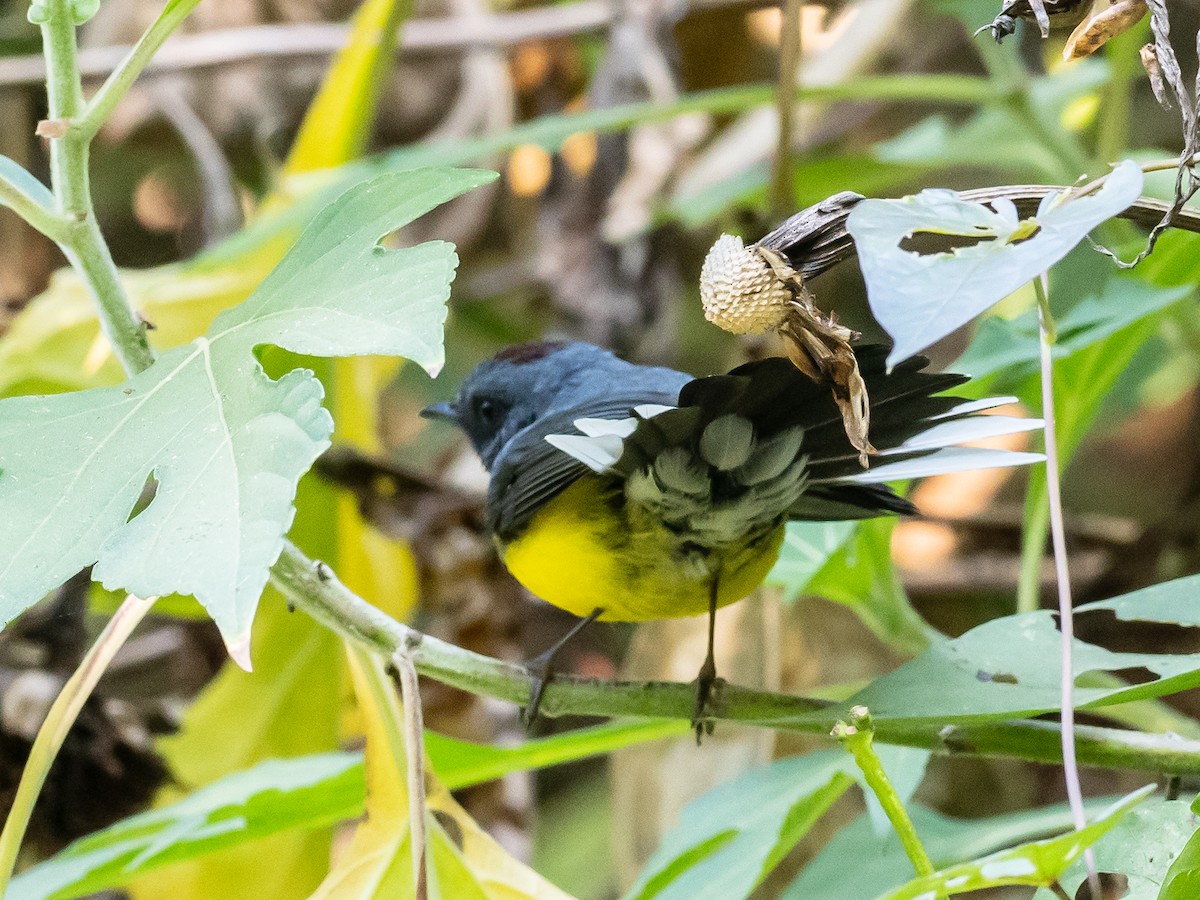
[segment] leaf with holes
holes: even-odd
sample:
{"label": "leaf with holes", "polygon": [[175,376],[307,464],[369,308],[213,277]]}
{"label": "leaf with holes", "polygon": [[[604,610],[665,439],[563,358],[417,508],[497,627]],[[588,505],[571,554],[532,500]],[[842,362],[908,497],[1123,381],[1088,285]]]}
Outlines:
{"label": "leaf with holes", "polygon": [[904,360],[955,330],[1058,262],[1098,225],[1124,210],[1140,195],[1143,179],[1139,166],[1127,161],[1118,165],[1098,192],[1072,200],[1066,191],[1044,198],[1035,217],[1021,220],[1011,201],[994,201],[991,206],[961,201],[953,191],[929,190],[898,200],[864,200],[850,213],[846,228],[855,240],[872,310],[894,341],[888,364]]}
{"label": "leaf with holes", "polygon": [[[296,482],[327,445],[333,422],[321,405],[323,387],[309,372],[296,369],[274,382],[265,374],[253,351],[266,343],[317,356],[404,355],[434,372],[443,364],[442,327],[456,256],[451,245],[437,241],[390,252],[379,247],[379,239],[443,202],[492,179],[492,173],[432,169],[384,176],[353,188],[318,215],[285,258],[245,302],[219,315],[205,337],[163,354],[152,367],[120,386],[51,397],[19,397],[0,402],[0,619],[7,622],[80,569],[95,563],[94,577],[108,586],[144,595],[182,593],[195,595],[218,625],[233,658],[248,668],[249,631],[260,594],[292,519]],[[130,518],[150,478],[157,488],[148,506]]]}
{"label": "leaf with holes", "polygon": [[[955,722],[1001,720],[1038,715],[1059,709],[1059,667],[1045,662],[1058,657],[1060,638],[1054,612],[1042,610],[990,620],[955,639],[933,644],[919,657],[867,686],[845,702],[845,707],[867,705],[876,721]],[[1200,685],[1200,654],[1191,651],[1200,625],[1200,576],[1189,576],[1107,600],[1076,607],[1076,635],[1085,635],[1105,623],[1119,625],[1119,630],[1101,629],[1101,633],[1117,634],[1121,643],[1110,648],[1075,638],[1075,707],[1086,709],[1170,694]],[[1130,683],[1118,686],[1090,687],[1090,673],[1115,673]],[[1166,639],[1173,634],[1180,650],[1174,653]],[[820,713],[822,721],[841,714],[835,710]],[[1181,636],[1178,625],[1188,629]]]}

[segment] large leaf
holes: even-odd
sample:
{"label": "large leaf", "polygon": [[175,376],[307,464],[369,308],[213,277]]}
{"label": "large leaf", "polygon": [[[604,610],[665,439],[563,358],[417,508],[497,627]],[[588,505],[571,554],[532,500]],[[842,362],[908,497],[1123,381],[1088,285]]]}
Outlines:
{"label": "large leaf", "polygon": [[[848,700],[846,706],[867,705],[875,720],[948,721],[983,721],[1025,717],[1053,711],[1059,708],[1059,673],[1057,665],[1047,665],[1047,660],[1057,660],[1060,637],[1054,612],[1044,610],[996,619],[976,627],[959,638],[933,644],[921,656],[877,680]],[[1146,669],[1151,677],[1143,683],[1102,687],[1076,687],[1074,701],[1077,708],[1092,708],[1132,700],[1157,697],[1200,685],[1200,654],[1163,653],[1149,637],[1142,652],[1115,652],[1077,638],[1073,647],[1077,685],[1085,673]],[[1171,623],[1200,628],[1200,575],[1171,581],[1108,600],[1076,607],[1076,633],[1086,633],[1089,619],[1125,623],[1124,638],[1132,640],[1140,623]]]}
{"label": "large leaf", "polygon": [[[878,834],[867,816],[862,816],[837,834],[783,894],[784,900],[844,900],[848,898],[873,898],[911,878],[914,868],[895,833]],[[947,817],[919,804],[909,804],[907,808],[922,843],[935,866],[943,868],[1026,841],[1066,831],[1072,827],[1071,811],[1065,804],[970,820]],[[1110,801],[1090,801],[1088,814],[1100,812]]]}
{"label": "large leaf", "polygon": [[681,813],[679,824],[668,833],[626,896],[627,900],[658,898],[727,898],[747,896],[853,782],[856,770],[852,757],[841,750],[831,750],[790,758],[746,774],[715,789],[689,804]]}
{"label": "large leaf", "polygon": [[311,829],[355,817],[362,811],[363,781],[361,758],[358,754],[330,753],[289,760],[269,761],[217,781],[174,804],[123,820],[110,828],[75,842],[55,857],[23,873],[13,881],[6,896],[10,900],[54,900],[75,897],[124,884],[135,874],[225,847],[291,829]]}
{"label": "large leaf", "polygon": [[[363,814],[365,789],[362,753],[325,753],[265,762],[210,783],[175,803],[127,819],[71,844],[63,851],[22,874],[9,889],[13,900],[60,900],[126,884],[132,879],[171,863],[207,857],[220,850],[241,845],[283,832],[314,829]],[[433,769],[447,789],[454,790],[488,781],[510,773],[573,761],[640,742],[684,734],[691,728],[686,721],[665,720],[606,724],[533,741],[514,747],[494,747],[468,743],[429,732],[425,736]],[[262,856],[261,843],[255,843],[252,853]]]}
{"label": "large leaf", "polygon": [[[893,363],[908,358],[958,328],[1046,270],[1076,246],[1093,228],[1127,208],[1140,194],[1143,180],[1140,168],[1130,161],[1118,165],[1098,191],[1070,201],[1068,192],[1046,196],[1034,217],[1021,221],[1012,202],[994,201],[992,207],[960,200],[954,192],[933,189],[899,200],[864,200],[848,216],[847,229],[855,239],[873,313],[895,341],[888,362]],[[911,240],[947,237],[960,245],[948,252],[919,252],[908,247]]]}
{"label": "large leaf", "polygon": [[[747,896],[800,840],[827,809],[861,775],[850,755],[837,749],[781,760],[722,785],[689,804],[680,815],[680,822],[665,838],[626,896],[628,900],[655,898],[721,899]],[[906,798],[914,790],[925,765],[920,753],[910,754],[899,748],[878,745],[876,749],[887,772],[900,775],[896,785]]]}
{"label": "large leaf", "polygon": [[920,900],[940,895],[951,895],[1006,885],[1032,885],[1047,886],[1055,882],[1070,865],[1082,857],[1085,850],[1114,828],[1131,810],[1154,790],[1154,785],[1147,785],[1114,804],[1081,830],[1068,832],[1061,836],[1028,843],[968,862],[948,867],[928,876],[918,877],[904,886],[886,894],[879,900]]}
{"label": "large leaf", "polygon": [[[327,444],[332,422],[321,406],[322,386],[308,373],[296,370],[273,382],[264,374],[252,351],[267,343],[314,355],[388,354],[408,356],[433,371],[442,363],[441,330],[456,255],[450,245],[434,242],[389,253],[378,248],[378,239],[442,202],[491,179],[488,173],[430,170],[382,177],[353,189],[319,215],[281,263],[245,303],[218,316],[206,337],[171,351],[123,386],[50,397],[0,400],[0,506],[0,617],[7,621],[77,571],[94,562],[97,581],[144,595],[190,593],[202,602],[217,623],[235,660],[249,666],[249,628],[262,589],[292,517],[296,481]],[[128,519],[148,477],[157,480],[156,497],[143,512]]]}
{"label": "large leaf", "polygon": [[787,599],[792,599],[803,592],[813,578],[851,537],[856,525],[851,522],[788,522],[784,542],[776,564],[767,577],[767,582],[783,586]]}

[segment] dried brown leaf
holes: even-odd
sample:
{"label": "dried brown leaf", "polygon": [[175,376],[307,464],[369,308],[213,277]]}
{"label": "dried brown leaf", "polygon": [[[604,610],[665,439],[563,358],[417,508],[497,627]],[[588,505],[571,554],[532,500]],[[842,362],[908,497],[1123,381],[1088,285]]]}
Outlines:
{"label": "dried brown leaf", "polygon": [[1145,0],[1117,0],[1117,2],[1079,23],[1068,39],[1063,51],[1063,59],[1069,61],[1084,58],[1093,54],[1110,40],[1137,24],[1149,11]]}

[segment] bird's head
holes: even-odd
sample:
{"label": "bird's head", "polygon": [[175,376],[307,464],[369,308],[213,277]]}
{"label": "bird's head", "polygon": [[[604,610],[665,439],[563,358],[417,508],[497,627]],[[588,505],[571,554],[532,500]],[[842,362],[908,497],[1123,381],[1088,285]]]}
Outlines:
{"label": "bird's head", "polygon": [[424,417],[452,422],[465,432],[488,469],[507,442],[552,407],[561,395],[587,381],[589,373],[613,358],[610,352],[586,343],[536,342],[509,347],[480,365],[465,379],[453,401],[433,405],[422,411]]}

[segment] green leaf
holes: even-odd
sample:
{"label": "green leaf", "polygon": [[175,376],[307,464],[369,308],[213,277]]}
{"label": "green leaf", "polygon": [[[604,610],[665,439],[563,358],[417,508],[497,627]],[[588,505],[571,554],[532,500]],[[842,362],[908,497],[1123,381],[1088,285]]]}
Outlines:
{"label": "green leaf", "polygon": [[[1133,810],[1093,847],[1099,872],[1120,873],[1128,879],[1128,893],[1121,895],[1121,900],[1154,900],[1160,898],[1175,900],[1194,900],[1199,895],[1195,888],[1188,889],[1189,880],[1195,885],[1194,875],[1179,882],[1174,895],[1166,893],[1175,862],[1181,861],[1189,838],[1195,828],[1196,816],[1186,801],[1156,799]],[[1083,861],[1077,859],[1059,880],[1070,896],[1074,897],[1087,876]],[[1054,895],[1048,889],[1036,893],[1034,900],[1054,900]],[[1194,858],[1190,863],[1184,862],[1184,868],[1195,865]]]}
{"label": "green leaf", "polygon": [[[862,816],[835,836],[783,894],[783,900],[840,900],[876,897],[912,877],[913,868],[895,833],[877,833],[866,816]],[[943,868],[1026,841],[1061,832],[1073,827],[1069,806],[1063,804],[979,819],[960,819],[947,817],[919,804],[910,804],[907,808],[923,845],[936,867]],[[1088,802],[1088,814],[1097,813],[1108,806],[1113,800]]]}
{"label": "green leaf", "polygon": [[[1161,288],[1129,275],[1118,275],[1106,281],[1096,294],[1091,294],[1075,305],[1064,315],[1056,317],[1057,340],[1053,347],[1055,361],[1065,359],[1151,315],[1162,311],[1193,293],[1192,287]],[[1032,308],[1011,321],[988,317],[982,321],[972,343],[953,368],[977,378],[1002,372],[1003,380],[995,385],[1013,385],[1038,371],[1039,347],[1037,312]]]}
{"label": "green leaf", "polygon": [[767,582],[783,586],[787,599],[793,599],[805,590],[812,579],[850,538],[854,532],[855,524],[851,522],[789,522],[779,558],[767,578]]}
{"label": "green leaf", "polygon": [[361,754],[333,753],[265,762],[204,787],[179,802],[129,818],[74,843],[54,857],[15,877],[6,896],[10,900],[52,900],[75,897],[126,883],[136,873],[286,830],[317,828],[362,814],[364,786]]}
{"label": "green leaf", "polygon": [[851,757],[841,750],[831,750],[785,759],[721,785],[688,805],[681,814],[679,824],[667,834],[626,896],[627,900],[654,898],[686,898],[698,900],[748,896],[777,863],[796,844],[829,807],[853,782],[857,770]]}
{"label": "green leaf", "polygon": [[923,651],[936,633],[913,608],[891,558],[891,538],[896,522],[890,518],[858,523],[848,540],[827,562],[808,584],[807,592],[847,606],[881,639],[901,652],[911,656]]}
{"label": "green leaf", "polygon": [[[1190,805],[1191,814],[1184,826],[1193,831],[1163,877],[1161,890],[1158,895],[1158,900],[1190,900],[1200,895],[1200,831],[1195,830],[1197,814],[1200,814],[1200,795]],[[1146,834],[1155,834],[1154,830],[1148,829]]]}
{"label": "green leaf", "polygon": [[[362,815],[365,786],[362,753],[320,753],[289,759],[271,760],[220,779],[167,806],[129,818],[74,843],[14,881],[11,896],[17,900],[55,900],[127,884],[136,877],[171,863],[197,859],[283,832],[314,829]],[[433,770],[449,790],[457,790],[515,773],[578,760],[642,742],[688,733],[690,726],[686,721],[614,722],[528,742],[515,747],[492,747],[465,742],[427,731],[426,744]],[[190,766],[188,776],[205,776]]]}
{"label": "green leaf", "polygon": [[1064,111],[1073,103],[1095,92],[1108,78],[1107,66],[1094,58],[1056,72],[1053,76],[1034,79],[1028,87],[1028,106],[1024,109],[1015,108],[1012,102],[988,104],[965,122],[952,121],[941,113],[927,118],[891,139],[877,144],[874,151],[879,160],[895,164],[935,166],[946,168],[964,166],[1011,173],[1016,178],[1055,182],[1076,173],[1064,171],[1063,155],[1045,137],[1046,133],[1062,133],[1061,118]]}
{"label": "green leaf", "polygon": [[[0,154],[0,180],[6,181],[43,209],[48,214],[56,214],[56,201],[51,191],[39,180],[20,164],[5,155]],[[2,196],[0,196],[0,205],[7,206]]]}
{"label": "green leaf", "polygon": [[[246,302],[220,315],[204,338],[170,351],[122,386],[49,397],[22,397],[0,401],[0,544],[0,617],[6,622],[77,571],[95,562],[94,577],[108,586],[144,595],[183,593],[195,595],[214,618],[234,659],[249,666],[249,630],[261,591],[290,524],[297,481],[327,444],[333,422],[320,404],[323,390],[311,373],[296,369],[275,382],[266,376],[252,352],[265,343],[312,355],[402,354],[435,371],[442,363],[441,328],[456,257],[451,246],[437,241],[392,252],[378,248],[378,239],[441,203],[493,178],[490,173],[429,170],[385,176],[352,189],[315,218],[293,249]],[[135,518],[127,520],[151,474],[158,484],[154,500]]]}
{"label": "green leaf", "polygon": [[[963,201],[952,191],[930,190],[899,200],[864,200],[848,216],[847,230],[855,239],[873,313],[895,342],[888,363],[906,359],[963,325],[1059,261],[1095,227],[1125,209],[1141,194],[1142,173],[1135,163],[1118,164],[1098,192],[1070,201],[1064,193],[1045,197],[1035,217],[1021,221],[1012,202],[995,201],[991,207]],[[947,252],[916,252],[905,247],[916,236],[949,236],[969,243]]]}
{"label": "green leaf", "polygon": [[1071,864],[1082,857],[1084,851],[1117,825],[1131,810],[1155,789],[1155,785],[1147,785],[1125,797],[1100,814],[1098,818],[1079,831],[1071,831],[1058,837],[1028,843],[965,863],[958,864],[924,877],[918,877],[902,887],[884,895],[880,900],[912,900],[936,896],[939,891],[950,895],[1005,885],[1048,885],[1056,881]]}
{"label": "green leaf", "polygon": [[[926,722],[979,722],[1037,715],[1059,709],[1059,668],[1046,662],[1057,659],[1060,640],[1054,612],[1041,610],[992,620],[955,639],[933,644],[919,657],[875,681],[846,701],[845,706],[866,705],[875,720]],[[1073,646],[1077,687],[1073,696],[1076,708],[1096,708],[1125,701],[1157,697],[1200,685],[1200,654],[1165,654],[1150,646],[1146,652],[1114,652],[1077,638]],[[1200,589],[1200,576],[1189,576],[1110,599],[1076,607],[1076,633],[1085,633],[1090,618],[1131,623],[1150,622],[1200,627],[1200,607],[1194,601]],[[1110,672],[1144,667],[1156,677],[1146,683],[1103,687],[1078,687],[1090,671]],[[822,720],[841,713],[823,712]]]}

